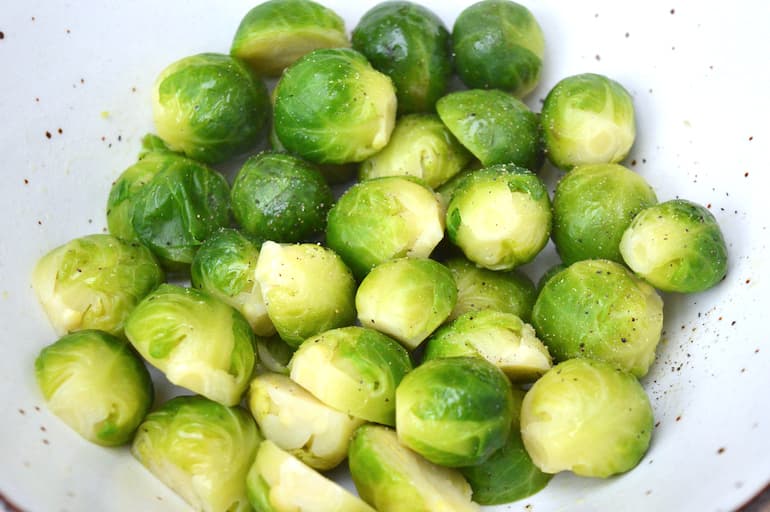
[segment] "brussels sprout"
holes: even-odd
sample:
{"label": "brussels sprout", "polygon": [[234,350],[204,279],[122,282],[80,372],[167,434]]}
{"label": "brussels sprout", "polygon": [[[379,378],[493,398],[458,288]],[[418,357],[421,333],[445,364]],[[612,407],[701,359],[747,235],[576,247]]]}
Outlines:
{"label": "brussels sprout", "polygon": [[621,265],[607,260],[584,260],[575,263],[552,277],[546,282],[538,297],[533,309],[532,323],[541,339],[557,361],[578,357],[583,357],[607,361],[638,377],[645,376],[654,359],[656,347],[660,339],[663,321],[663,302],[655,290]]}
{"label": "brussels sprout", "polygon": [[138,237],[132,223],[132,199],[137,193],[144,186],[160,171],[174,164],[178,160],[160,152],[149,152],[136,163],[126,169],[112,185],[107,202],[106,214],[109,233],[116,237],[128,241],[139,241]]}
{"label": "brussels sprout", "polygon": [[327,330],[352,324],[355,319],[354,301],[356,284],[352,275],[339,256],[327,248],[313,244],[279,244],[268,241],[263,244],[257,264],[255,276],[261,287],[268,314],[280,337],[291,346],[296,347],[309,337]]}
{"label": "brussels sprout", "polygon": [[635,273],[657,288],[664,291],[686,293],[703,291],[719,283],[726,275],[728,258],[726,245],[720,228],[715,218],[708,209],[687,200],[677,199],[646,208],[637,215],[623,234],[620,244],[620,251],[624,260]]}
{"label": "brussels sprout", "polygon": [[350,46],[346,33],[343,19],[332,10],[310,0],[270,0],[254,7],[244,17],[235,33],[230,52],[232,56],[244,60],[258,75],[278,77],[282,71],[308,52],[321,48],[334,48]]}
{"label": "brussels sprout", "polygon": [[374,68],[391,77],[396,89],[399,114],[432,111],[435,103],[447,90],[452,70],[450,35],[440,18],[427,8],[409,1],[387,1],[377,5],[365,13],[352,33],[352,47],[365,55]]}
{"label": "brussels sprout", "polygon": [[403,258],[383,263],[374,268],[362,281],[356,294],[356,307],[361,324],[378,330],[396,339],[408,349],[414,349],[440,325],[445,321],[455,305],[457,294],[457,288],[449,270],[438,262],[425,258]]}
{"label": "brussels sprout", "polygon": [[227,407],[199,396],[181,396],[168,401],[159,409],[149,414],[139,428],[132,446],[132,453],[149,471],[191,505],[195,510],[217,512],[246,512],[251,511],[247,497],[246,478],[250,467],[262,438],[254,421],[247,412],[237,407]]}
{"label": "brussels sprout", "polygon": [[122,335],[126,318],[139,301],[165,279],[164,273],[148,249],[136,243],[126,242],[107,234],[94,234],[74,239],[50,251],[37,262],[32,274],[32,286],[51,323],[59,335],[83,329],[98,329],[117,335]]}
{"label": "brussels sprout", "polygon": [[320,49],[307,54],[287,69],[276,86],[275,97],[274,127],[281,143],[291,152],[313,162],[338,164],[362,161],[380,150],[387,144],[395,123],[396,99],[394,86],[388,77],[372,68],[364,56],[351,49]]}
{"label": "brussels sprout", "polygon": [[249,407],[265,437],[309,466],[319,470],[326,470],[335,467],[345,459],[353,431],[365,421],[338,411],[321,402],[287,376],[275,374],[265,374],[256,377],[250,385]]}
{"label": "brussels sprout", "polygon": [[157,78],[152,91],[152,104],[155,127],[159,136],[171,150],[183,153],[193,159],[210,164],[219,163],[255,147],[263,136],[270,114],[270,102],[266,85],[244,63],[227,55],[211,53],[203,53],[181,59],[166,67]]}
{"label": "brussels sprout", "polygon": [[254,463],[248,473],[246,480],[249,500],[253,508],[259,512],[294,512],[301,511],[324,512],[376,512],[364,502],[340,486],[304,464],[269,440],[265,440],[260,444]]}
{"label": "brussels sprout", "polygon": [[276,335],[269,337],[256,337],[256,347],[258,359],[257,371],[262,372],[270,372],[285,375],[289,374],[288,364],[296,348],[289,345],[278,336]]}
{"label": "brussels sprout", "polygon": [[255,363],[254,337],[249,325],[237,310],[199,290],[164,283],[143,300],[132,312],[126,322],[125,334],[140,354],[151,364],[163,372],[170,382],[186,388],[225,405],[236,405],[250,382]]}
{"label": "brussels sprout", "polygon": [[375,266],[389,260],[404,257],[428,257],[444,236],[444,213],[434,193],[415,179],[395,176],[379,178],[356,184],[346,191],[329,212],[326,235],[326,244],[340,255],[357,277],[362,278]]}
{"label": "brussels sprout", "polygon": [[151,153],[160,152],[173,152],[159,136],[149,133],[142,138],[141,145],[141,149],[138,155],[138,159],[141,160]]}
{"label": "brussels sprout", "polygon": [[[163,265],[173,270],[185,269],[191,263],[195,253],[204,240],[220,228],[229,224],[230,216],[229,185],[221,174],[197,162],[169,152],[158,156],[158,164],[162,167],[152,179],[127,198],[131,214],[131,223],[138,239],[158,257]],[[154,157],[148,155],[145,159]]]}
{"label": "brussels sprout", "polygon": [[270,321],[259,284],[254,276],[259,255],[259,251],[253,243],[234,229],[223,228],[205,241],[195,255],[191,267],[191,277],[192,285],[238,310],[249,323],[253,331],[259,336],[269,336],[275,333],[275,329]]}
{"label": "brussels sprout", "polygon": [[441,98],[436,105],[438,115],[454,136],[485,166],[512,163],[536,172],[542,166],[544,159],[542,135],[537,115],[518,99],[504,92],[497,90],[480,90],[476,89],[451,93]]}
{"label": "brussels sprout", "polygon": [[534,89],[540,78],[545,44],[542,29],[530,11],[522,5],[508,0],[482,0],[463,10],[456,19],[452,33],[456,70],[462,81],[470,88],[501,89],[509,92],[522,98]]}
{"label": "brussels sprout", "polygon": [[556,473],[567,469],[578,475],[603,478],[630,470],[641,460],[649,445],[654,420],[649,400],[644,390],[635,377],[610,364],[594,360],[578,358],[560,363],[535,382],[524,398],[521,413],[521,430],[524,446],[535,464],[545,473]]}
{"label": "brussels sprout", "polygon": [[83,330],[65,336],[42,350],[35,361],[35,372],[37,383],[51,411],[85,439],[101,445],[112,446],[129,442],[152,404],[154,395],[152,380],[144,364],[128,347],[127,343],[105,332],[96,330]]}
{"label": "brussels sprout", "polygon": [[471,159],[471,155],[456,139],[435,114],[412,114],[403,117],[398,120],[388,145],[379,152],[361,163],[359,170],[359,179],[364,180],[384,176],[414,176],[421,179],[432,188],[436,188],[462,170]]}
{"label": "brussels sprout", "polygon": [[526,382],[534,381],[551,367],[551,358],[547,349],[537,337],[533,328],[515,315],[487,309],[467,313],[441,328],[428,339],[423,357],[424,361],[448,357],[473,356],[483,358],[505,372],[508,377],[515,381]]}
{"label": "brussels sprout", "polygon": [[424,363],[405,376],[396,391],[396,420],[398,439],[406,446],[436,464],[451,467],[469,466],[479,464],[504,445],[511,428],[514,411],[514,402],[511,384],[502,371],[482,358],[474,357],[453,357],[432,360]]}
{"label": "brussels sprout", "polygon": [[326,215],[333,201],[332,191],[317,168],[311,164],[286,153],[263,152],[248,159],[237,174],[231,192],[231,198],[234,217],[245,232],[260,241],[299,242],[323,231],[325,227]]}
{"label": "brussels sprout", "polygon": [[493,271],[479,267],[461,256],[448,259],[444,263],[451,272],[457,286],[457,302],[448,319],[452,320],[468,312],[489,309],[516,315],[526,322],[530,319],[531,311],[537,296],[536,289],[529,277],[517,270],[507,272]]}
{"label": "brussels sprout", "polygon": [[387,427],[368,424],[360,427],[355,431],[350,447],[349,456],[349,466],[352,478],[360,496],[380,512],[392,512],[479,511],[478,506],[471,501],[471,488],[458,471],[435,465],[407,448],[400,443],[395,432]]}
{"label": "brussels sprout", "polygon": [[495,452],[485,461],[478,465],[458,469],[468,481],[473,489],[473,501],[483,505],[494,505],[512,502],[532,495],[543,489],[553,476],[543,472],[535,465],[524,447],[520,432],[520,411],[525,392],[514,388],[514,418],[511,431],[504,446]]}
{"label": "brussels sprout", "polygon": [[453,194],[447,210],[446,219],[447,233],[450,240],[461,248],[467,259],[489,270],[510,270],[517,266],[530,262],[546,246],[551,228],[551,212],[549,196],[543,183],[534,173],[511,164],[494,166],[474,172],[462,180]]}
{"label": "brussels sprout", "polygon": [[331,330],[308,339],[295,353],[290,364],[290,377],[324,403],[348,414],[370,421],[391,425],[395,425],[395,390],[403,378],[412,368],[408,353],[394,340],[374,330],[355,326]]}
{"label": "brussels sprout", "polygon": [[540,118],[543,129],[547,156],[554,165],[564,170],[569,170],[577,165],[611,163],[617,163],[625,158],[634,142],[636,132],[634,109],[631,96],[620,84],[602,75],[587,73],[566,78],[556,84],[547,95],[543,105]]}
{"label": "brussels sprout", "polygon": [[552,277],[568,267],[569,266],[563,263],[557,263],[546,270],[540,278],[537,284],[537,291],[536,298],[542,290],[545,285],[550,279]]}
{"label": "brussels sprout", "polygon": [[622,263],[619,245],[623,233],[638,212],[657,203],[657,198],[653,190],[640,175],[618,164],[595,164],[579,166],[563,177],[557,185],[553,201],[553,224],[552,237],[563,262],[568,265],[576,261],[587,259],[607,259]]}

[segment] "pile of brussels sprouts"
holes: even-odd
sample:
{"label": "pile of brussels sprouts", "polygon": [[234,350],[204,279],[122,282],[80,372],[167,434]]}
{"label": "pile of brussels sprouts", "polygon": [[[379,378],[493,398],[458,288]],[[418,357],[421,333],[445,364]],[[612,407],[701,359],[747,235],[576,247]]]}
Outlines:
{"label": "pile of brussels sprouts", "polygon": [[[654,361],[663,323],[662,292],[705,291],[725,277],[726,243],[709,210],[681,198],[661,203],[643,177],[621,165],[635,139],[633,99],[619,83],[596,73],[565,77],[549,92],[538,115],[520,100],[537,85],[543,64],[544,36],[529,10],[509,0],[483,0],[460,12],[451,33],[434,13],[409,1],[383,2],[367,12],[348,37],[341,17],[311,0],[270,0],[251,9],[237,29],[229,55],[209,53],[187,57],[168,66],[156,80],[152,98],[156,135],[146,136],[138,160],[115,180],[107,202],[108,233],[79,237],[47,253],[34,268],[33,286],[60,339],[42,350],[34,365],[39,386],[51,410],[84,438],[107,447],[131,442],[132,455],[198,511],[461,511],[518,500],[539,491],[560,471],[601,478],[631,470],[648,450],[654,422],[650,402],[639,382]],[[535,259],[551,238],[562,261],[535,284],[517,268]],[[188,393],[157,405],[146,362]],[[321,474],[346,460],[360,499]],[[212,167],[259,148],[266,138],[272,149],[251,155],[231,180]],[[538,173],[546,159],[564,172],[552,199]],[[350,181],[358,181],[335,198],[331,185]],[[455,72],[467,89],[449,90]],[[264,77],[279,77],[271,97]]]}

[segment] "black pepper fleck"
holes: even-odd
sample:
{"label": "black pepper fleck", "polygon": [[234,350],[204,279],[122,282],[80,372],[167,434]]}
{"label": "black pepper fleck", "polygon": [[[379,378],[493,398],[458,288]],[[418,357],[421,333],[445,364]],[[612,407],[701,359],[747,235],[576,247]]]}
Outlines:
{"label": "black pepper fleck", "polygon": [[724,447],[720,447],[717,451],[718,454],[721,454],[725,452],[725,448]]}
{"label": "black pepper fleck", "polygon": [[50,139],[52,138],[52,134],[48,131],[46,131],[45,134],[46,138]]}
{"label": "black pepper fleck", "polygon": [[673,14],[671,15],[675,14],[675,10],[673,7],[670,11],[670,14]]}
{"label": "black pepper fleck", "polygon": [[29,180],[25,178],[24,181],[23,179],[25,185],[29,184]]}
{"label": "black pepper fleck", "polygon": [[4,39],[5,37],[4,32],[0,31],[0,40]]}

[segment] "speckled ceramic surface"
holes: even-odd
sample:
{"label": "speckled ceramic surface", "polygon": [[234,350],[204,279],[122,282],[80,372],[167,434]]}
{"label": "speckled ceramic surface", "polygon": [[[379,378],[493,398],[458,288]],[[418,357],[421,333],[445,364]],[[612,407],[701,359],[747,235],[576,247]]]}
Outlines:
{"label": "speckled ceramic surface", "polygon": [[[708,206],[722,226],[731,253],[727,278],[711,291],[691,296],[665,295],[665,332],[654,368],[644,380],[655,410],[656,424],[651,450],[633,472],[601,482],[559,474],[541,494],[496,510],[529,511],[623,510],[724,511],[737,508],[757,494],[770,481],[770,351],[766,323],[770,293],[768,270],[769,181],[767,167],[770,144],[767,116],[770,110],[767,22],[770,18],[770,3],[758,0],[730,3],[684,2],[526,1],[542,25],[548,43],[542,84],[527,99],[535,111],[550,87],[567,74],[601,72],[623,83],[633,95],[638,116],[638,139],[626,163],[652,183],[661,201],[680,196]],[[34,262],[48,250],[76,236],[104,231],[104,204],[112,180],[135,159],[141,137],[151,129],[150,88],[157,73],[174,59],[204,51],[226,52],[239,21],[251,2],[145,1],[128,2],[4,2],[0,8],[0,208],[0,324],[4,327],[0,343],[0,492],[7,507],[33,511],[182,511],[188,508],[141,467],[125,449],[104,449],[82,440],[46,410],[33,378],[33,361],[39,350],[56,339],[33,295],[28,279]],[[349,30],[371,3],[336,1],[324,2],[344,15]],[[426,1],[450,26],[466,2]],[[526,270],[535,278],[556,259],[551,248]],[[547,166],[542,173],[551,188],[560,174]]]}

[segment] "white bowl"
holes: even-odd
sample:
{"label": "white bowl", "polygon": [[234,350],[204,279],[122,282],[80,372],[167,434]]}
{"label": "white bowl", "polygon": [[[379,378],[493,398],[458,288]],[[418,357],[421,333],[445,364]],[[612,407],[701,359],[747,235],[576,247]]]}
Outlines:
{"label": "white bowl", "polygon": [[[600,481],[559,474],[542,493],[497,510],[674,510],[713,511],[736,509],[764,489],[770,478],[770,347],[767,343],[768,257],[768,170],[770,91],[767,38],[770,3],[759,0],[727,4],[714,2],[527,1],[546,34],[547,52],[541,85],[527,100],[535,111],[550,87],[565,76],[582,72],[601,72],[621,82],[633,95],[638,115],[638,140],[626,163],[654,186],[661,201],[680,196],[708,206],[720,223],[731,251],[727,278],[714,289],[697,295],[665,295],[665,332],[653,371],[644,379],[657,419],[651,449],[637,468],[619,477]],[[2,342],[0,346],[0,402],[3,419],[0,429],[0,497],[22,509],[34,511],[176,511],[188,508],[132,458],[126,449],[104,449],[82,440],[47,410],[33,378],[33,361],[40,349],[56,339],[28,284],[32,266],[42,254],[74,237],[105,231],[105,202],[112,180],[135,159],[142,135],[151,131],[150,90],[154,78],[165,65],[183,56],[205,51],[227,52],[236,26],[253,3],[204,1],[56,2],[37,0],[4,3],[0,14],[0,153],[2,160],[0,269]],[[343,15],[350,30],[372,2],[325,1]],[[466,2],[424,0],[450,26]],[[528,270],[535,278],[555,257],[552,249]],[[560,174],[547,167],[542,174],[551,186]]]}

